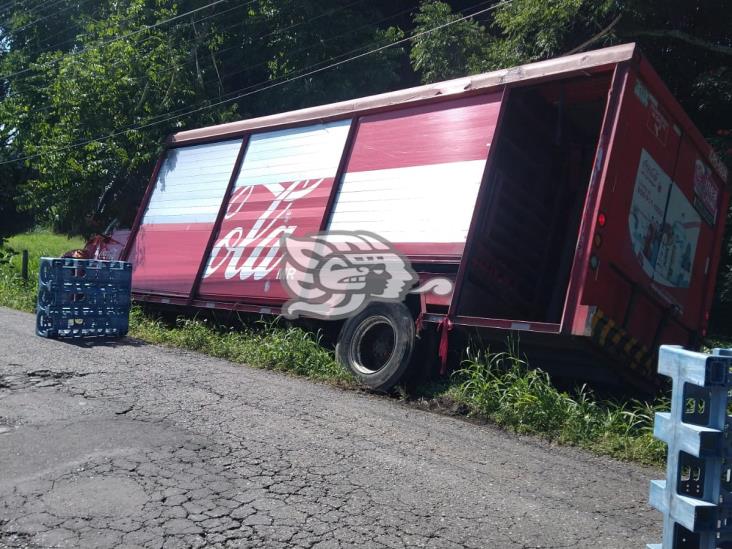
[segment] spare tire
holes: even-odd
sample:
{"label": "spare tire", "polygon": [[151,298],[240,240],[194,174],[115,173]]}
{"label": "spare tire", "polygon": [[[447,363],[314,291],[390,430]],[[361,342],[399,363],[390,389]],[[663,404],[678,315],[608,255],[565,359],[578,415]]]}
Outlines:
{"label": "spare tire", "polygon": [[387,391],[397,384],[408,369],[414,348],[415,334],[415,324],[409,309],[402,303],[390,303],[376,302],[371,304],[345,322],[340,332],[336,349],[336,356],[339,362],[350,370],[361,383],[370,388],[379,391]]}

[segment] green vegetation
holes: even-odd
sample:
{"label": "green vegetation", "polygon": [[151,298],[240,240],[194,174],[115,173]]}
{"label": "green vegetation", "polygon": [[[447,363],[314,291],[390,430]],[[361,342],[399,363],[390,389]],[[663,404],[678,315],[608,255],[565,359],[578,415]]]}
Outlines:
{"label": "green vegetation", "polygon": [[[652,437],[653,414],[656,409],[669,409],[665,400],[652,404],[637,401],[615,402],[598,399],[592,392],[583,387],[572,393],[562,392],[552,385],[548,375],[540,370],[530,369],[520,355],[517,345],[509,344],[507,351],[493,352],[468,348],[461,368],[445,383],[437,387],[421,386],[414,391],[428,401],[472,417],[483,419],[519,433],[536,435],[551,441],[579,446],[603,455],[650,464],[660,464],[665,458],[665,446]],[[284,372],[345,387],[356,387],[356,381],[336,362],[333,352],[322,345],[318,334],[272,321],[237,327],[217,325],[207,319],[178,318],[174,323],[167,323],[134,307],[130,319],[130,335],[147,342],[199,352],[241,364]],[[33,312],[39,258],[44,255],[53,256],[81,245],[81,241],[56,235],[46,231],[36,231],[11,237],[7,245],[18,253],[0,248],[0,292],[0,305]],[[28,248],[30,257],[29,282],[21,280],[19,251]],[[405,400],[413,398],[402,391]]]}
{"label": "green vegetation", "polygon": [[347,371],[338,365],[332,353],[321,345],[319,336],[300,328],[279,326],[276,321],[260,322],[254,327],[238,328],[209,325],[208,320],[179,318],[175,325],[171,326],[158,319],[146,315],[138,308],[133,308],[130,320],[130,335],[154,343],[196,351],[241,364],[291,373],[296,375],[346,386],[354,386],[354,381]]}
{"label": "green vegetation", "polygon": [[622,402],[598,400],[590,390],[583,386],[571,394],[560,391],[552,385],[548,375],[540,370],[528,368],[526,361],[521,358],[517,345],[509,343],[507,351],[493,353],[486,351],[469,349],[462,368],[453,375],[453,381],[445,393],[448,399],[467,407],[468,414],[486,419],[520,433],[537,434],[545,438],[562,443],[580,446],[605,455],[652,464],[661,463],[665,458],[665,444],[653,438],[654,411],[668,410],[671,403],[664,399],[652,404],[635,400]]}
{"label": "green vegetation", "polygon": [[[84,243],[83,239],[77,237],[71,238],[41,229],[13,236],[6,240],[4,246],[0,246],[0,305],[30,312],[34,311],[37,288],[39,261],[41,257],[57,257],[69,250],[83,247]],[[22,250],[28,250],[29,263],[28,270],[28,281],[24,281],[21,276]]]}
{"label": "green vegetation", "polygon": [[[481,3],[458,0],[372,0],[368,2],[329,0],[261,0],[235,3],[183,0],[173,3],[144,0],[59,1],[48,7],[38,0],[16,0],[0,7],[0,237],[40,222],[73,234],[98,231],[114,218],[129,226],[165,137],[169,132],[331,102],[631,41],[637,42],[700,129],[728,164],[732,158],[732,81],[729,9],[726,0],[699,3],[682,0],[496,0]],[[657,463],[663,458],[663,445],[651,439],[652,406],[637,402],[602,402],[584,388],[571,394],[558,391],[544,373],[527,368],[515,352],[493,353],[471,350],[462,368],[440,392],[432,392],[430,399],[453,402],[469,414],[524,433],[531,433],[621,458]],[[131,333],[148,341],[194,350],[235,361],[349,385],[353,383],[315,336],[299,329],[267,324],[235,331],[188,318],[170,326],[134,310]],[[81,242],[40,231],[12,237],[0,251],[0,304],[32,312],[35,298],[38,258],[80,246]],[[728,231],[721,264],[713,327],[728,336],[732,306],[732,231]],[[29,282],[20,278],[20,250],[30,251]]]}
{"label": "green vegetation", "polygon": [[[467,350],[467,357],[445,386],[433,389],[418,387],[416,392],[451,408],[462,408],[462,414],[488,421],[519,433],[537,435],[550,441],[579,446],[600,454],[648,464],[661,464],[665,458],[665,445],[652,437],[654,411],[668,408],[668,402],[662,400],[654,404],[634,400],[625,402],[600,401],[584,386],[573,394],[560,391],[552,385],[548,375],[540,370],[530,369],[520,357],[517,346],[509,346],[509,351],[497,352]],[[131,335],[149,342],[196,351],[242,364],[281,371],[346,387],[356,387],[356,382],[336,361],[333,353],[322,346],[318,336],[297,327],[283,327],[272,321],[241,329],[212,325],[206,320],[179,318],[173,326],[146,315],[137,307],[131,315]],[[402,396],[407,400],[411,398],[403,389]]]}
{"label": "green vegetation", "polygon": [[[649,464],[661,464],[665,458],[665,445],[652,437],[654,411],[668,409],[669,403],[664,400],[651,404],[635,400],[620,402],[599,400],[584,386],[572,394],[555,389],[546,373],[529,367],[520,356],[517,345],[509,345],[507,351],[498,352],[467,350],[462,367],[454,373],[447,384],[436,389],[417,387],[417,392],[471,417],[483,419],[518,433],[537,435],[548,440],[582,447],[603,455]],[[206,320],[180,318],[172,326],[144,314],[136,307],[131,317],[131,335],[149,342],[196,351],[242,364],[281,371],[346,387],[356,387],[356,382],[336,361],[333,353],[322,346],[318,336],[297,327],[283,327],[272,321],[237,330],[230,327],[212,325]],[[410,396],[402,391],[403,398],[409,400]]]}
{"label": "green vegetation", "polygon": [[[85,233],[102,230],[113,217],[129,224],[166,136],[172,132],[383,91],[398,84],[401,50],[396,47],[317,77],[301,78],[284,85],[291,78],[346,57],[348,52],[374,47],[400,39],[403,33],[388,20],[383,26],[374,23],[393,13],[390,1],[344,2],[337,0],[261,0],[242,2],[183,0],[172,2],[145,0],[55,1],[48,7],[38,0],[18,0],[0,5],[0,214],[7,216],[26,211],[35,222],[49,224],[59,231]],[[19,228],[17,219],[6,228],[8,233]],[[0,215],[0,236],[6,220]]]}
{"label": "green vegetation", "polygon": [[[353,381],[349,374],[335,362],[333,354],[323,347],[318,336],[299,328],[279,326],[276,322],[260,322],[254,327],[235,330],[231,327],[211,326],[207,320],[180,319],[173,325],[168,325],[161,320],[144,314],[140,308],[134,307],[130,319],[130,335],[149,342],[201,352],[238,363],[245,363],[252,366],[288,372],[313,379],[326,380],[342,385],[353,385]],[[9,237],[4,247],[0,247],[0,305],[33,313],[36,298],[39,258],[44,256],[57,257],[67,250],[82,247],[84,242],[78,238],[68,238],[42,229]],[[21,278],[21,250],[29,250],[29,278],[27,282]]]}
{"label": "green vegetation", "polygon": [[176,131],[331,102],[514,65],[625,42],[637,42],[701,130],[728,162],[732,153],[730,41],[730,14],[726,0],[695,2],[684,0],[368,0],[261,0],[242,2],[127,0],[99,0],[95,2],[16,0],[0,4],[0,233],[11,234],[36,221],[66,232],[96,232],[114,218],[129,224],[166,135]]}

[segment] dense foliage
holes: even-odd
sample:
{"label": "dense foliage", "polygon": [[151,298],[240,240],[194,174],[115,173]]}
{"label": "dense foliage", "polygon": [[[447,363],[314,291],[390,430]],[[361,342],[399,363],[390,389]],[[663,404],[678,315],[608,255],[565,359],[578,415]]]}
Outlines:
{"label": "dense foliage", "polygon": [[303,1],[186,1],[175,3],[152,0],[42,2],[22,0],[5,4],[0,35],[4,37],[0,71],[3,95],[0,110],[3,143],[2,160],[21,158],[23,162],[3,165],[2,191],[13,195],[20,207],[32,211],[37,219],[63,231],[89,232],[116,215],[123,218],[133,211],[165,136],[172,131],[383,90],[398,83],[399,50],[333,70],[327,74],[257,93],[257,89],[299,74],[302,70],[339,59],[339,55],[369,44],[398,39],[398,30],[373,24],[381,15],[363,2],[341,3],[335,0]]}
{"label": "dense foliage", "polygon": [[[634,41],[638,43],[671,90],[706,136],[732,165],[732,10],[725,0],[511,0],[492,3],[493,10],[414,39],[410,53],[412,64],[425,82],[468,73],[474,73],[606,46]],[[414,18],[417,31],[423,31],[459,17],[448,2],[428,0],[421,4]]]}
{"label": "dense foliage", "polygon": [[175,2],[155,0],[0,0],[0,236],[31,222],[52,225],[55,229],[83,234],[97,230],[113,218],[130,220],[166,134],[177,130],[344,99],[628,41],[638,41],[677,98],[729,163],[732,150],[732,13],[726,0],[390,0],[182,0]]}

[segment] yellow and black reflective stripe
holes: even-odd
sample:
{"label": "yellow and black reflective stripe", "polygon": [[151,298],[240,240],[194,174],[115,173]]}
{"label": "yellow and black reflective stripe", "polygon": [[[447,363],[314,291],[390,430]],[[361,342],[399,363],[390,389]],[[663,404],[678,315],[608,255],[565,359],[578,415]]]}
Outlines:
{"label": "yellow and black reflective stripe", "polygon": [[626,362],[629,368],[650,379],[657,379],[653,366],[655,361],[655,355],[643,344],[601,311],[597,309],[591,320],[592,332],[592,339],[602,347],[612,352]]}

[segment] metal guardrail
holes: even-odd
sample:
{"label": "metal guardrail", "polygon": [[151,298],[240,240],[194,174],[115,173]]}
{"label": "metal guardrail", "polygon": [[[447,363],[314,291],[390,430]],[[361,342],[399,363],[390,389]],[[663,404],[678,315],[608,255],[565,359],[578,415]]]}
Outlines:
{"label": "metal guardrail", "polygon": [[45,337],[77,338],[86,337],[119,337],[127,334],[131,299],[131,263],[120,261],[45,258],[41,258],[39,272],[36,331],[38,335]]}
{"label": "metal guardrail", "polygon": [[655,414],[654,436],[668,444],[668,453],[666,479],[650,481],[650,504],[663,514],[663,540],[661,544],[648,544],[647,549],[714,549],[720,547],[732,547],[732,440],[730,433],[732,418],[728,411],[732,389],[732,349],[714,349],[711,355],[688,351],[676,346],[660,346],[658,372],[671,378],[673,382],[671,412]]}

